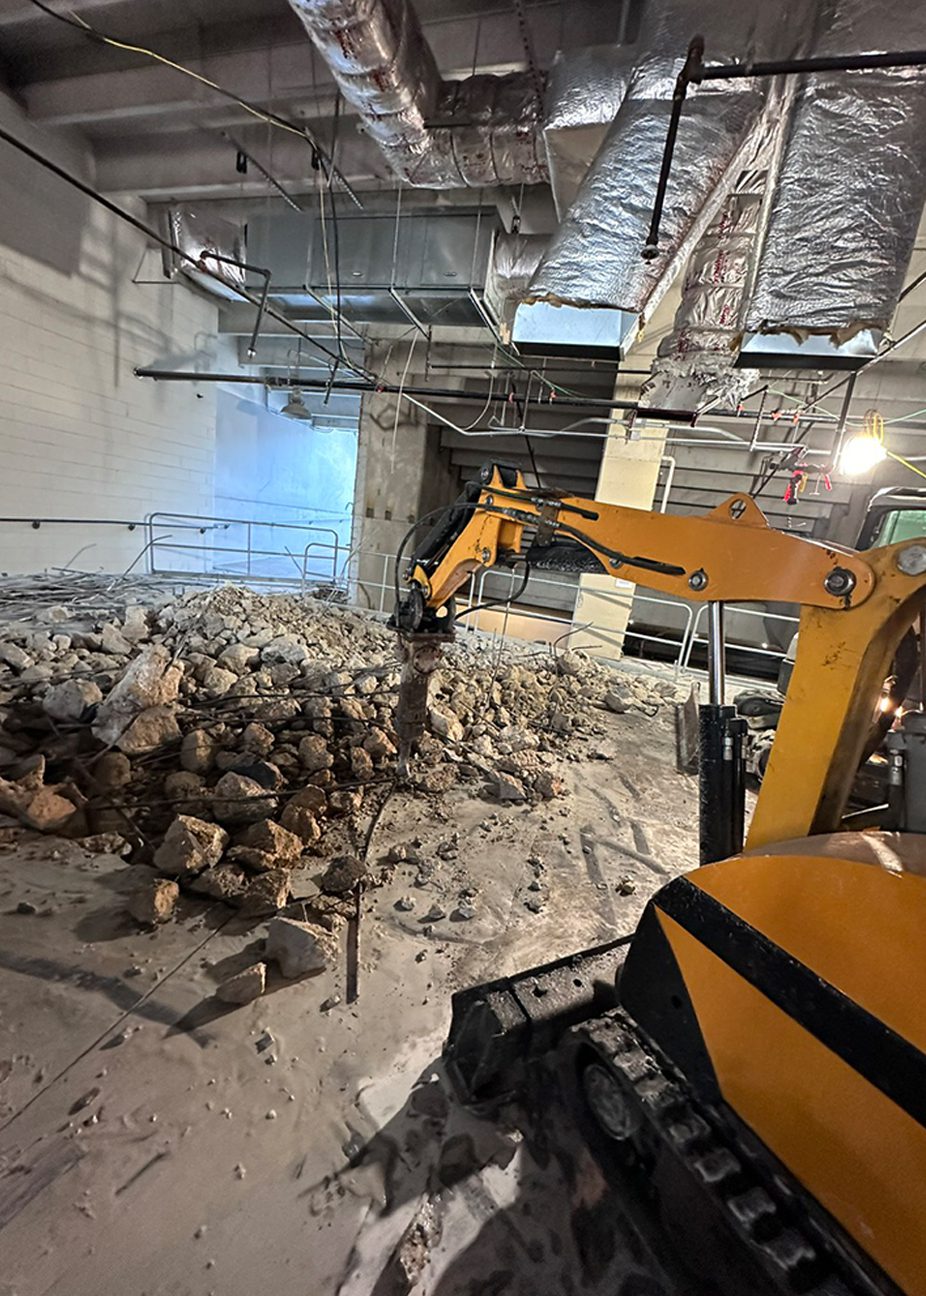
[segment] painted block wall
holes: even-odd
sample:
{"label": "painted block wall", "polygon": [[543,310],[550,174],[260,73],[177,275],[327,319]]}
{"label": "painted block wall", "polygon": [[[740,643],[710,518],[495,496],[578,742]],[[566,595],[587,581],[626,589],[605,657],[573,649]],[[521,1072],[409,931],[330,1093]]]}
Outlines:
{"label": "painted block wall", "polygon": [[[144,546],[143,530],[98,523],[94,519],[140,521],[152,510],[207,514],[213,511],[215,388],[157,384],[133,377],[134,366],[165,360],[175,368],[197,363],[215,344],[217,305],[182,285],[133,283],[133,277],[152,278],[142,235],[0,142],[0,518],[84,518],[83,526],[0,522],[0,572],[19,573],[70,564],[85,570],[124,571]],[[29,126],[14,105],[0,97],[0,119],[9,130],[71,170],[93,178],[82,149]]]}

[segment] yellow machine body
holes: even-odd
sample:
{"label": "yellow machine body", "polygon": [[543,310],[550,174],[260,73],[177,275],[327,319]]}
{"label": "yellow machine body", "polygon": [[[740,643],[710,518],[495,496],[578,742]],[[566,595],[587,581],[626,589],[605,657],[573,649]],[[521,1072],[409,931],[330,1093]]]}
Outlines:
{"label": "yellow machine body", "polygon": [[[702,913],[706,925],[669,915],[656,900],[658,920],[678,967],[723,1100],[843,1229],[909,1296],[926,1296],[926,1032],[925,877],[849,858],[773,854],[741,857],[699,869],[684,880],[712,902]],[[918,861],[926,867],[926,850],[917,838]]]}
{"label": "yellow machine body", "polygon": [[[519,555],[525,528],[536,538],[586,546],[603,568],[692,601],[787,601],[802,605],[796,662],[743,854],[700,868],[667,884],[649,902],[616,983],[620,1020],[654,1048],[650,1066],[670,1065],[702,1106],[769,1156],[765,1182],[773,1192],[776,1174],[804,1191],[807,1216],[835,1222],[831,1243],[860,1274],[872,1260],[879,1271],[864,1291],[883,1290],[882,1275],[908,1296],[926,1295],[926,837],[844,832],[843,816],[898,646],[920,617],[926,598],[926,538],[859,554],[773,531],[749,497],[735,496],[704,517],[674,517],[526,489],[521,477],[506,480],[496,466],[456,533],[412,565],[406,577],[432,610],[445,602],[473,571]],[[575,1046],[596,1085],[608,1068],[629,1091],[606,1015],[575,1027],[585,1041]]]}

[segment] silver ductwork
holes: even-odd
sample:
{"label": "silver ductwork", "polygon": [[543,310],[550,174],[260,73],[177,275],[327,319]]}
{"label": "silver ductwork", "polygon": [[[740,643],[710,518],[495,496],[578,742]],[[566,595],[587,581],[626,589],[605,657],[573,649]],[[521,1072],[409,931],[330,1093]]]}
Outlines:
{"label": "silver ductwork", "polygon": [[681,299],[671,334],[661,341],[651,375],[641,393],[641,415],[649,408],[689,415],[713,401],[732,408],[757,384],[758,371],[735,367],[741,329],[741,318],[755,245],[766,175],[762,169],[742,175],[690,256],[685,272]]}
{"label": "silver ductwork", "polygon": [[598,153],[532,281],[525,305],[519,309],[516,333],[524,330],[532,312],[542,312],[556,328],[556,307],[563,308],[563,331],[570,330],[569,315],[577,308],[613,311],[616,338],[631,338],[640,315],[651,314],[741,172],[753,166],[770,133],[766,109],[775,89],[767,81],[735,80],[718,90],[707,84],[691,92],[681,120],[663,214],[659,257],[651,262],[642,257],[661,166],[674,86],[692,35],[703,32],[710,61],[729,61],[781,53],[782,14],[769,6],[711,4],[689,0],[668,0],[648,8],[639,37],[639,55],[631,72],[626,95]]}
{"label": "silver ductwork", "polygon": [[516,306],[523,297],[548,245],[548,236],[499,233],[495,236],[486,278],[485,301],[498,324],[503,343],[509,343]]}
{"label": "silver ductwork", "polygon": [[551,187],[558,216],[562,218],[574,200],[584,177],[595,158],[628,91],[633,63],[640,53],[635,46],[599,45],[557,54],[551,67],[547,84],[543,130]]}
{"label": "silver ductwork", "polygon": [[396,174],[411,185],[441,189],[516,183],[540,183],[548,178],[541,128],[542,108],[532,76],[523,72],[501,77],[476,76],[457,82],[443,82],[410,0],[289,0],[313,42],[326,61],[346,101],[358,112],[365,130],[376,140]]}
{"label": "silver ductwork", "polygon": [[[783,162],[773,197],[746,324],[751,335],[745,350],[759,356],[775,334],[790,351],[790,364],[814,363],[814,357],[844,346],[859,353],[859,364],[874,351],[895,310],[926,198],[926,68],[812,74],[799,87]],[[830,0],[813,53],[823,55],[881,50],[898,40],[905,49],[926,47],[926,6],[898,0]]]}

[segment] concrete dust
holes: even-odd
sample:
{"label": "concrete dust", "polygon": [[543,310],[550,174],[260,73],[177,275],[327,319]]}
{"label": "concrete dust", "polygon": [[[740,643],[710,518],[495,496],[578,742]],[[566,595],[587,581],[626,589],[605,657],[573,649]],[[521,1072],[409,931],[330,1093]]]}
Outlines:
{"label": "concrete dust", "polygon": [[[482,1122],[458,1106],[439,1062],[453,990],[630,932],[654,889],[696,861],[696,789],[692,779],[675,774],[673,728],[667,706],[606,706],[595,665],[571,658],[567,676],[547,655],[538,685],[536,663],[515,653],[509,694],[487,708],[478,696],[480,648],[440,685],[436,703],[464,727],[460,741],[433,734],[421,768],[455,771],[443,792],[412,786],[391,790],[370,841],[361,921],[359,999],[346,1002],[344,898],[319,892],[316,882],[336,856],[351,855],[392,780],[364,789],[360,804],[331,814],[332,785],[303,764],[298,745],[315,734],[345,769],[353,739],[369,737],[369,721],[330,737],[315,727],[331,717],[269,715],[267,706],[296,696],[318,666],[229,699],[216,745],[182,738],[156,762],[129,755],[131,778],[108,796],[130,802],[147,779],[181,769],[215,786],[222,750],[279,768],[284,784],[270,794],[313,788],[303,807],[322,828],[290,867],[285,917],[324,933],[325,967],[289,980],[266,953],[267,921],[187,885],[181,872],[174,916],[155,928],[139,927],[126,910],[139,867],[157,877],[139,845],[43,835],[10,819],[0,836],[0,1227],[5,1281],[18,1296],[99,1296],[100,1292],[241,1296],[259,1288],[279,1296],[424,1294],[612,1292],[636,1263],[619,1236],[593,1264],[572,1203],[594,1199],[593,1172],[577,1150],[557,1154],[514,1122]],[[265,667],[260,637],[251,613],[229,641],[193,648],[240,681],[299,655],[287,640]],[[391,646],[375,623],[341,639],[347,656],[324,666],[350,675],[334,700],[364,705],[363,661],[375,639],[383,654],[377,689],[394,669]],[[294,849],[287,836],[225,824],[248,859],[229,862],[250,880],[269,876],[259,856]],[[200,693],[227,683],[194,661],[196,688],[169,704],[183,734],[203,729]],[[35,718],[40,703],[19,666],[2,703],[6,717]],[[499,802],[491,774],[508,757],[517,768],[525,799]],[[184,678],[188,675],[190,639],[202,632],[202,609],[185,621],[192,600],[178,604],[170,634],[186,635]],[[121,671],[156,633],[151,616],[135,612],[115,627],[138,636]],[[260,965],[232,1005],[215,997],[216,988]],[[37,732],[14,723],[13,776]],[[534,790],[538,773],[554,770],[564,787],[548,800]],[[394,757],[376,734],[372,759],[388,771]],[[570,720],[566,733],[542,726],[552,707]],[[370,722],[391,741],[387,707]],[[210,762],[205,773],[179,767],[183,741],[188,763]],[[22,636],[10,642],[29,657],[38,651]],[[93,725],[89,716],[69,722],[83,736]],[[581,681],[549,700],[562,678]],[[263,993],[241,1004],[261,977]]]}

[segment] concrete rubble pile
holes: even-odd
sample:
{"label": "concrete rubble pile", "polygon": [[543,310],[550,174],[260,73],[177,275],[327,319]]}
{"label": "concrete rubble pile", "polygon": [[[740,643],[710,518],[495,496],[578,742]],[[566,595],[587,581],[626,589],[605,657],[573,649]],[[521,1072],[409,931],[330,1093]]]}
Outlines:
{"label": "concrete rubble pile", "polygon": [[[137,921],[152,925],[170,918],[181,890],[223,901],[256,918],[275,914],[292,900],[297,870],[321,873],[318,892],[309,884],[316,930],[331,930],[346,912],[346,897],[364,871],[358,857],[364,822],[395,779],[397,744],[393,723],[400,668],[394,634],[377,618],[319,600],[226,587],[154,594],[105,621],[74,606],[51,605],[0,623],[0,813],[34,830],[91,840],[119,834],[142,879],[129,905]],[[431,684],[430,731],[422,741],[411,786],[423,795],[444,793],[458,781],[473,781],[500,801],[539,802],[564,793],[563,764],[601,733],[601,710],[650,712],[675,696],[674,686],[603,667],[582,654],[499,645],[483,635],[461,633]],[[262,974],[250,969],[242,984],[227,991],[229,1002],[263,986]]]}

